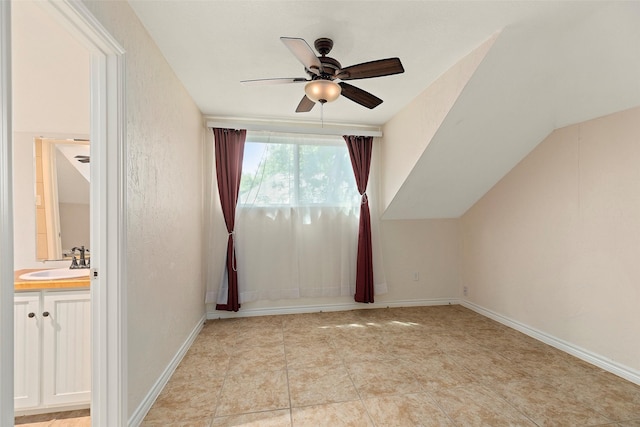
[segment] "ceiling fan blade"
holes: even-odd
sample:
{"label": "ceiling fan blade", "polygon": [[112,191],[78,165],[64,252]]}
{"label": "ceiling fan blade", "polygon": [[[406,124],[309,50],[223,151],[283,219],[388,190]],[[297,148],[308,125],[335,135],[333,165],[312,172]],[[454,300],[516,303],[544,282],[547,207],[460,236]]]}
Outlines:
{"label": "ceiling fan blade", "polygon": [[399,58],[389,58],[358,64],[341,69],[337,75],[337,78],[344,80],[349,80],[371,78],[403,73],[404,69]]}
{"label": "ceiling fan blade", "polygon": [[322,65],[320,61],[313,50],[304,39],[296,38],[280,37],[280,39],[299,61],[310,71],[317,74],[322,70]]}
{"label": "ceiling fan blade", "polygon": [[310,80],[301,77],[299,78],[278,78],[266,79],[246,80],[239,82],[242,84],[248,86],[276,85],[281,84],[297,83],[302,82],[306,82]]}
{"label": "ceiling fan blade", "polygon": [[303,112],[308,112],[314,107],[315,103],[315,102],[310,99],[305,95],[300,102],[297,108],[296,109],[296,113]]}
{"label": "ceiling fan blade", "polygon": [[380,105],[383,101],[375,96],[361,89],[344,82],[339,83],[342,89],[341,95],[367,108],[372,109]]}

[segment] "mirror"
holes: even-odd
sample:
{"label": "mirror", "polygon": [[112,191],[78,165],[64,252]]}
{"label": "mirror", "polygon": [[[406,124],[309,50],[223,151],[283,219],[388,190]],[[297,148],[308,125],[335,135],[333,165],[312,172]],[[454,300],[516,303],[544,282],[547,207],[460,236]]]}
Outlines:
{"label": "mirror", "polygon": [[71,254],[71,248],[83,246],[90,249],[90,155],[89,140],[65,140],[46,138],[35,138],[36,235],[36,259],[40,261],[63,259]]}

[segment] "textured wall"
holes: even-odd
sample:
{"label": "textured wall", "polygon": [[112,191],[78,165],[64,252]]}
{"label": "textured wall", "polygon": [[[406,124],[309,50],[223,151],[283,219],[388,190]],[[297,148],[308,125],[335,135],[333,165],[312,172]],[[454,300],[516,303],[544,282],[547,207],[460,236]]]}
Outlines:
{"label": "textured wall", "polygon": [[203,127],[201,114],[126,1],[88,1],[86,6],[126,50],[126,152],[123,159],[126,163],[127,277],[126,281],[128,350],[128,404],[129,416],[137,408],[204,313],[204,289],[201,271],[202,219],[202,151]]}
{"label": "textured wall", "polygon": [[469,287],[469,301],[636,370],[640,370],[640,317],[637,312],[640,301],[640,173],[640,107],[557,130],[550,135],[461,218],[462,252],[462,284]]}
{"label": "textured wall", "polygon": [[[431,219],[429,220],[397,220],[381,221],[381,236],[384,259],[385,271],[389,285],[389,293],[378,297],[379,302],[398,300],[424,300],[442,298],[458,298],[460,260],[459,255],[459,219]],[[415,280],[414,273],[418,273],[418,280]]]}

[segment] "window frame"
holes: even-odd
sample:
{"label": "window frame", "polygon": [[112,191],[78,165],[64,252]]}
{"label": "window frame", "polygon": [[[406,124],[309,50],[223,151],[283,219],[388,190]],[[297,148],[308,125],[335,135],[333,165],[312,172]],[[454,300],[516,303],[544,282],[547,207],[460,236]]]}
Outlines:
{"label": "window frame", "polygon": [[[300,198],[300,152],[302,146],[320,146],[343,147],[348,158],[348,149],[342,137],[331,135],[301,134],[293,134],[269,132],[252,131],[248,131],[245,141],[245,153],[247,144],[268,144],[293,145],[293,167],[291,172],[293,175],[293,190],[291,194],[292,201],[287,204],[265,204],[243,203],[239,193],[237,205],[238,209],[276,209],[289,208],[293,209],[300,208],[320,208],[324,207],[349,209],[354,208],[360,204],[355,202],[360,199],[354,175],[350,175],[353,180],[354,202],[337,204],[324,202],[318,203],[301,203]],[[349,168],[352,173],[351,165],[349,162]],[[243,155],[243,167],[245,159]]]}

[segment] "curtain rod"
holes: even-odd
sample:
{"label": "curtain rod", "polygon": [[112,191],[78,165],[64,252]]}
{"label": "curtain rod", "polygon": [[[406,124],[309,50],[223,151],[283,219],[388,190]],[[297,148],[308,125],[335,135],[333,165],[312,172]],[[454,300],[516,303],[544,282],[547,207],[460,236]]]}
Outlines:
{"label": "curtain rod", "polygon": [[253,120],[205,117],[207,127],[242,129],[253,131],[267,131],[289,133],[296,133],[326,135],[351,135],[381,137],[382,133],[380,127],[374,126],[347,125],[333,124],[325,124],[322,126],[318,123],[298,122],[300,123],[271,120]]}

